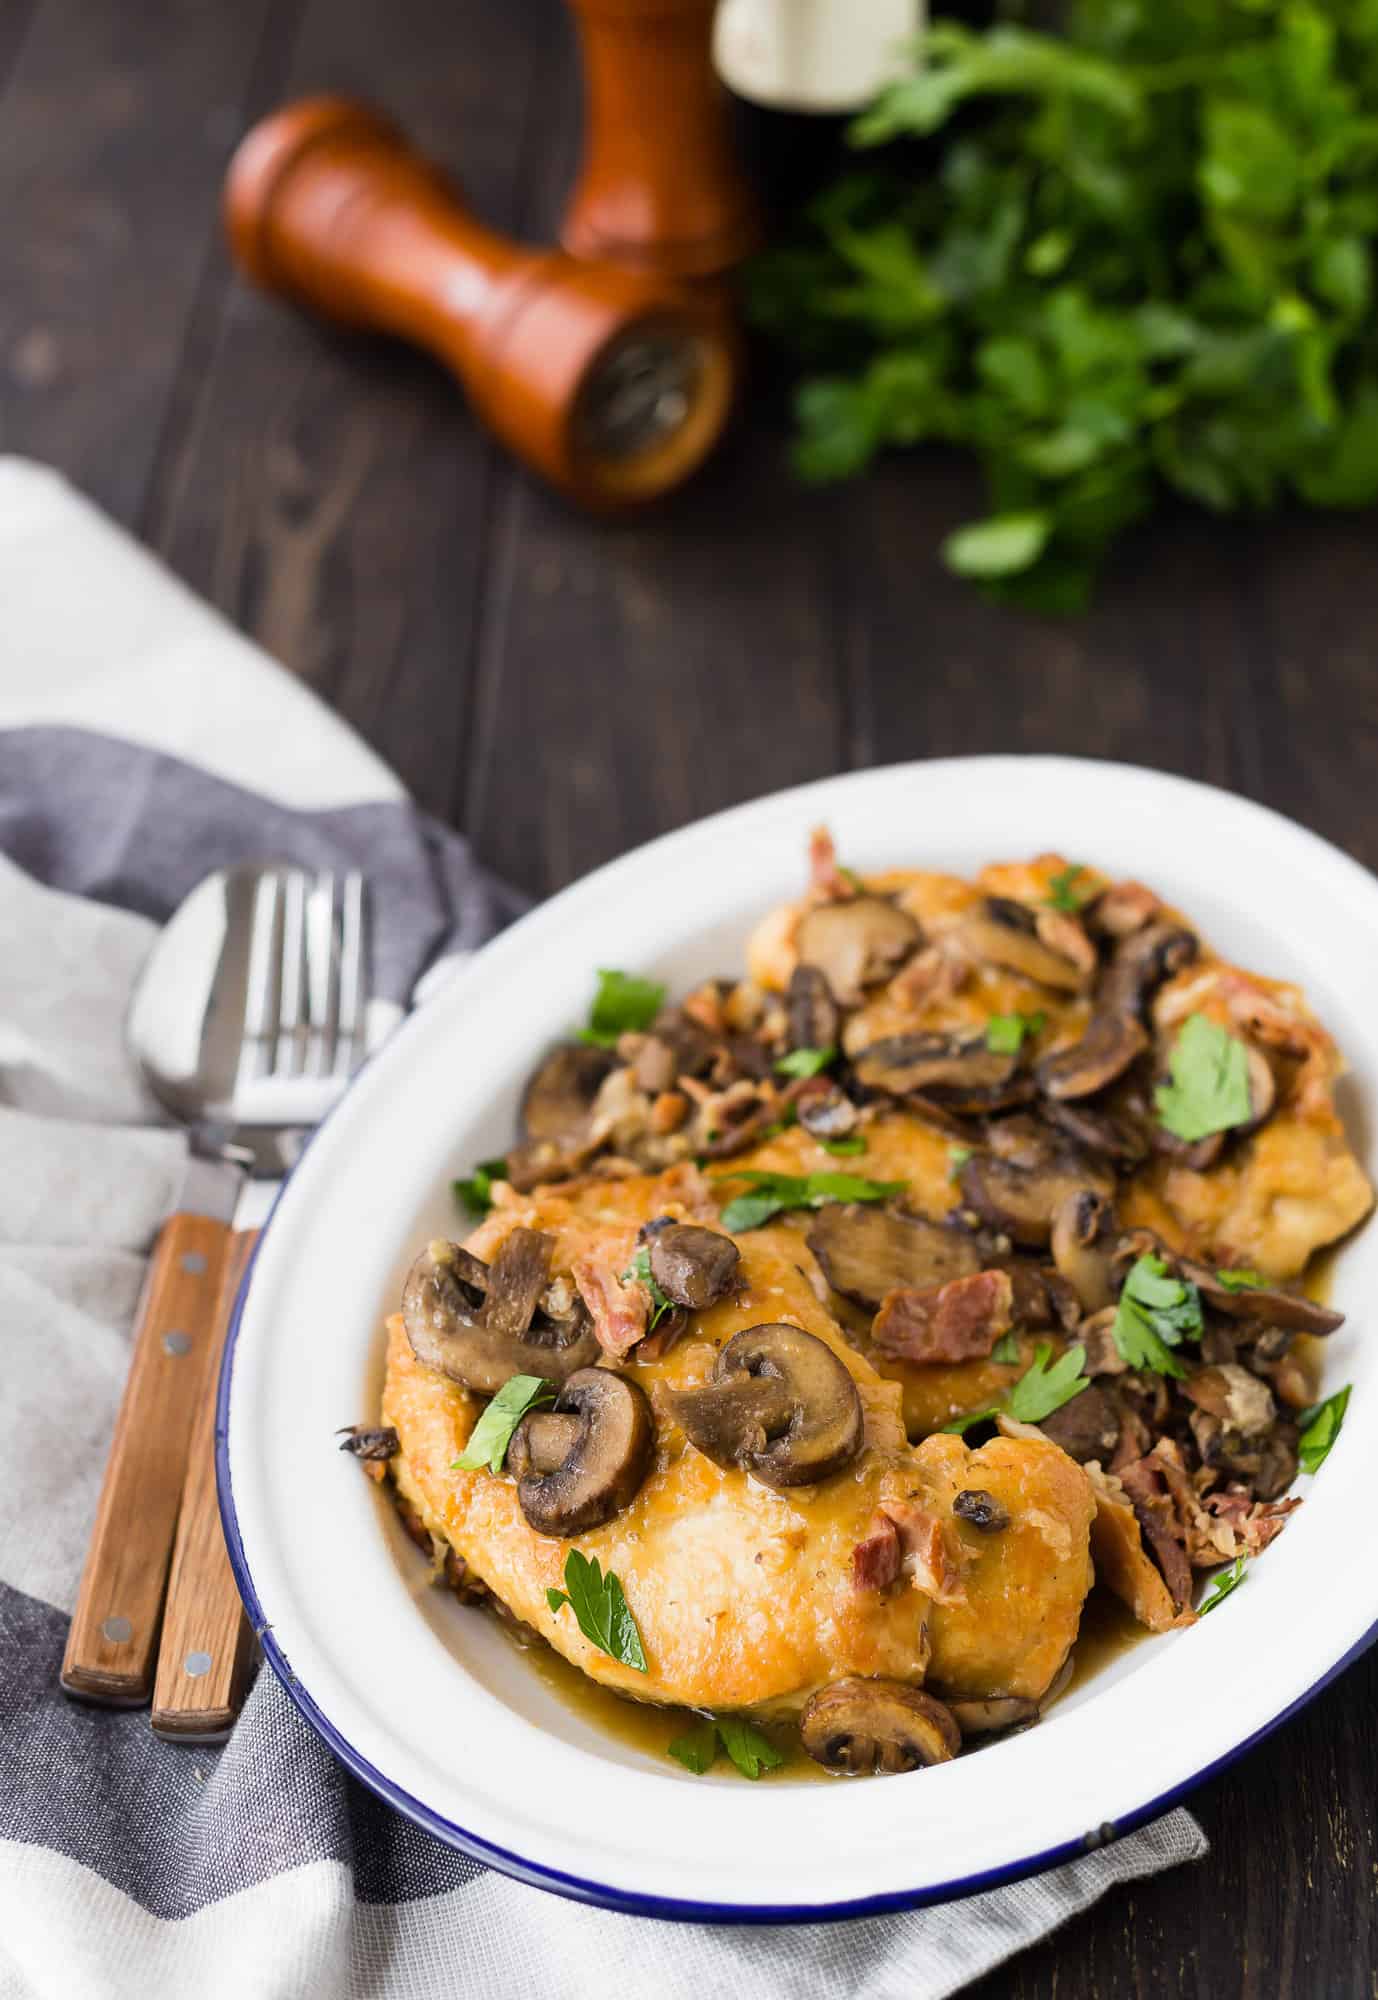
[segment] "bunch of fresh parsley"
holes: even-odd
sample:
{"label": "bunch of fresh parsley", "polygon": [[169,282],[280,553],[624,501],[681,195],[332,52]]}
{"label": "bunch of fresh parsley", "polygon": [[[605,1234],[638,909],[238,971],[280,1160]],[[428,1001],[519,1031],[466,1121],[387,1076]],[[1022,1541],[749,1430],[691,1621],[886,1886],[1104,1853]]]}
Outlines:
{"label": "bunch of fresh parsley", "polygon": [[936,439],[973,448],[986,470],[990,513],[947,537],[949,567],[1037,608],[1079,607],[1107,548],[1168,487],[1218,512],[1267,508],[1290,494],[1316,506],[1359,506],[1378,499],[1378,325],[1371,302],[1378,223],[1378,0],[1071,0],[1060,37],[1005,23],[983,32],[938,22],[926,37],[923,68],[887,91],[851,128],[855,147],[889,147],[872,172],[851,171],[814,203],[803,239],[768,252],[747,276],[754,320],[794,349],[811,370],[798,393],[797,467],[814,481],[850,476],[881,447]]}

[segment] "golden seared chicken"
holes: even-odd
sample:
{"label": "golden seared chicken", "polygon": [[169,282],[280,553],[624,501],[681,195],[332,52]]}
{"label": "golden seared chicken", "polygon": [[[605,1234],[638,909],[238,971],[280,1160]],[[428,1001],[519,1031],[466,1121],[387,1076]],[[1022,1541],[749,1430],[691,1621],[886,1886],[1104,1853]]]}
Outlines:
{"label": "golden seared chicken", "polygon": [[[1050,1444],[1000,1441],[973,1455],[956,1437],[908,1447],[894,1389],[850,1345],[800,1272],[789,1235],[769,1228],[734,1239],[693,1219],[705,1203],[696,1176],[679,1173],[587,1182],[505,1202],[473,1236],[457,1274],[445,1266],[453,1246],[432,1245],[413,1274],[406,1309],[391,1322],[384,1417],[400,1441],[393,1472],[403,1498],[507,1607],[595,1679],[641,1698],[712,1709],[801,1707],[818,1688],[859,1675],[921,1686],[931,1650],[942,1656],[944,1694],[1040,1698],[1067,1657],[1090,1578],[1088,1535],[1093,1506],[1087,1478]],[[511,1372],[562,1371],[576,1361],[565,1382],[596,1389],[544,1456],[543,1425],[562,1423],[561,1404],[527,1417],[502,1472],[456,1469],[482,1405],[460,1373],[496,1388]],[[645,1675],[600,1651],[546,1594],[561,1587],[571,1546],[617,1575],[645,1646]],[[651,1335],[616,1357],[620,1282],[648,1222],[652,1252],[680,1295],[708,1299],[671,1345]],[[485,1308],[492,1317],[495,1284],[535,1243],[541,1285],[500,1306],[498,1335],[431,1278],[486,1274]],[[639,1402],[645,1426],[625,1420],[624,1395]],[[567,1296],[572,1278],[586,1306],[580,1314]]]}
{"label": "golden seared chicken", "polygon": [[[417,1527],[590,1677],[645,1701],[799,1716],[805,1747],[844,1770],[903,1770],[951,1756],[964,1738],[1029,1722],[1063,1675],[1096,1576],[1152,1630],[1191,1620],[1196,1572],[1264,1549],[1286,1521],[1323,1340],[1341,1321],[1301,1287],[1311,1258],[1366,1217],[1374,1195],[1334,1108],[1340,1055],[1296,989],[1228,965],[1152,890],[1055,857],[989,866],[973,880],[904,869],[860,878],[817,833],[805,895],[766,918],[750,941],[746,978],[709,981],[673,1004],[645,980],[603,974],[593,1041],[561,1045],[534,1072],[491,1212],[464,1245],[439,1241],[418,1257],[390,1331],[381,1454]],[[616,1579],[645,1660],[581,1622],[569,1591],[571,1551]]]}

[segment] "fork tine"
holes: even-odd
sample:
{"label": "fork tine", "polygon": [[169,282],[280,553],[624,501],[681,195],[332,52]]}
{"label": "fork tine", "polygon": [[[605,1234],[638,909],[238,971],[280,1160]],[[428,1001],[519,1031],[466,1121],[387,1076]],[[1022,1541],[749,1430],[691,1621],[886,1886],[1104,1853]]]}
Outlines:
{"label": "fork tine", "polygon": [[281,974],[279,990],[278,1029],[273,1073],[280,1076],[298,1076],[302,1070],[305,1011],[306,880],[302,871],[294,869],[286,874],[283,893]]}
{"label": "fork tine", "polygon": [[313,1076],[328,1075],[335,1055],[338,1002],[338,941],[336,921],[337,885],[333,872],[321,871],[312,886],[307,897],[305,940],[309,1031],[305,1061],[306,1074]]}
{"label": "fork tine", "polygon": [[367,912],[364,876],[353,869],[345,875],[342,887],[341,927],[338,997],[338,1032],[334,1068],[337,1075],[350,1075],[358,1068],[366,1053],[365,1016],[370,991]]}
{"label": "fork tine", "polygon": [[242,1082],[260,1076],[270,1069],[278,1022],[277,1012],[281,969],[281,937],[279,924],[280,878],[275,871],[265,871],[255,885],[252,913],[239,1077]]}

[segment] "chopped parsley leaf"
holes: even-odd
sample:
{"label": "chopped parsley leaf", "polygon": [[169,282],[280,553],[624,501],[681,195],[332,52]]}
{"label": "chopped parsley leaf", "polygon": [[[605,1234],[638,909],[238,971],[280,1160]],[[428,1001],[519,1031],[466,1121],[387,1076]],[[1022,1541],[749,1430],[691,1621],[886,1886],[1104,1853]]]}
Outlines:
{"label": "chopped parsley leaf", "polygon": [[811,1078],[823,1071],[837,1058],[838,1050],[835,1045],[823,1048],[805,1047],[797,1048],[775,1062],[774,1066],[777,1072],[796,1078]]}
{"label": "chopped parsley leaf", "polygon": [[491,1189],[492,1181],[507,1178],[507,1161],[501,1157],[478,1163],[470,1177],[453,1180],[451,1184],[452,1193],[471,1215],[481,1220],[490,1210],[492,1205]]}
{"label": "chopped parsley leaf", "polygon": [[1246,1559],[1241,1553],[1227,1569],[1217,1572],[1212,1580],[1213,1587],[1212,1594],[1203,1601],[1199,1608],[1199,1615],[1204,1615],[1218,1606],[1243,1581],[1246,1567]]}
{"label": "chopped parsley leaf", "polygon": [[905,1181],[882,1182],[847,1173],[821,1172],[800,1177],[752,1170],[720,1175],[715,1178],[748,1182],[751,1191],[736,1197],[722,1209],[721,1225],[730,1232],[741,1233],[761,1226],[777,1213],[794,1208],[818,1208],[832,1201],[851,1202],[882,1201],[905,1190]]}
{"label": "chopped parsley leaf", "polygon": [[1119,1299],[1112,1330],[1116,1348],[1131,1368],[1147,1368],[1164,1375],[1184,1377],[1187,1372],[1171,1351],[1186,1337],[1199,1337],[1203,1328],[1199,1291],[1187,1281],[1169,1275],[1162,1259],[1148,1253],[1139,1258],[1128,1273]]}
{"label": "chopped parsley leaf", "polygon": [[598,1558],[588,1558],[575,1548],[568,1552],[564,1572],[565,1590],[548,1588],[546,1594],[550,1611],[558,1613],[566,1603],[573,1609],[579,1629],[590,1642],[616,1661],[643,1673],[648,1672],[641,1636],[626,1601],[620,1580],[612,1570],[603,1575]]}
{"label": "chopped parsley leaf", "polygon": [[1328,1398],[1302,1413],[1298,1421],[1303,1426],[1299,1440],[1299,1460],[1301,1469],[1308,1473],[1315,1473],[1328,1455],[1341,1429],[1353,1385],[1346,1385]]}
{"label": "chopped parsley leaf", "polygon": [[1026,1035],[1037,1035],[1046,1024],[1046,1015],[1041,1011],[1029,1016],[1020,1014],[994,1015],[987,1020],[985,1034],[986,1045],[992,1053],[1015,1054],[1019,1052]]}
{"label": "chopped parsley leaf", "polygon": [[727,1715],[717,1718],[716,1727],[724,1748],[734,1764],[749,1779],[758,1779],[763,1770],[777,1768],[785,1761],[781,1752],[759,1731],[738,1717]]}
{"label": "chopped parsley leaf", "polygon": [[1005,1365],[1017,1362],[1020,1356],[1020,1345],[1018,1336],[1012,1330],[1001,1337],[991,1351],[990,1360]]}
{"label": "chopped parsley leaf", "polygon": [[1170,1081],[1159,1085],[1154,1095],[1160,1124],[1173,1135],[1188,1144],[1248,1122],[1253,1114],[1249,1095],[1248,1056],[1244,1043],[1202,1014],[1192,1014],[1185,1020],[1170,1057]]}
{"label": "chopped parsley leaf", "polygon": [[853,1156],[863,1154],[867,1151],[867,1142],[862,1136],[855,1136],[835,1138],[823,1138],[818,1141],[826,1152],[835,1156]]}
{"label": "chopped parsley leaf", "polygon": [[716,1759],[718,1747],[718,1734],[716,1725],[712,1718],[701,1718],[687,1731],[668,1745],[668,1754],[695,1775],[701,1775],[708,1771]]}
{"label": "chopped parsley leaf", "polygon": [[666,988],[661,984],[613,969],[600,969],[598,989],[591,1008],[588,1025],[578,1033],[578,1040],[604,1047],[614,1047],[623,1033],[643,1031],[651,1026],[666,998]]}
{"label": "chopped parsley leaf", "polygon": [[621,1282],[625,1284],[636,1282],[645,1287],[650,1295],[654,1309],[646,1330],[651,1333],[665,1314],[673,1309],[673,1302],[664,1293],[652,1275],[649,1260],[649,1246],[642,1244],[637,1248],[630,1266],[621,1275]]}
{"label": "chopped parsley leaf", "polygon": [[1267,1280],[1259,1272],[1251,1268],[1223,1269],[1215,1271],[1216,1282],[1227,1290],[1233,1292],[1256,1288],[1266,1288]]}
{"label": "chopped parsley leaf", "polygon": [[517,1374],[509,1378],[495,1394],[477,1420],[464,1451],[453,1463],[452,1469],[480,1470],[485,1467],[493,1474],[501,1473],[512,1434],[527,1411],[554,1400],[554,1384],[539,1376]]}
{"label": "chopped parsley leaf", "polygon": [[1049,879],[1047,903],[1050,907],[1068,914],[1077,914],[1082,906],[1082,898],[1074,886],[1078,878],[1087,872],[1082,864],[1073,864]]}
{"label": "chopped parsley leaf", "polygon": [[949,1146],[949,1181],[957,1181],[963,1168],[972,1155],[972,1148],[960,1144]]}
{"label": "chopped parsley leaf", "polygon": [[1036,1425],[1091,1385],[1082,1372],[1085,1356],[1085,1348],[1076,1344],[1049,1367],[1053,1348],[1049,1342],[1042,1342],[1037,1347],[1033,1363],[997,1404],[961,1415],[942,1427],[944,1432],[960,1435],[978,1423],[1006,1414],[1018,1421]]}

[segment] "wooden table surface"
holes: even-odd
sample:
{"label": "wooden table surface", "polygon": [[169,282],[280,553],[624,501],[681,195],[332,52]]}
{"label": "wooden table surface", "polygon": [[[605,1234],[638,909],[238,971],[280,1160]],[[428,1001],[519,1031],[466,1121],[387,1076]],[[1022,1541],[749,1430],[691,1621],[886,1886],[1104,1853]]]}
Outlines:
{"label": "wooden table surface", "polygon": [[[696,485],[642,522],[609,528],[574,516],[492,448],[441,373],[409,353],[328,333],[251,294],[231,275],[215,223],[218,186],[237,135],[286,96],[329,86],[374,95],[457,173],[488,220],[534,238],[549,236],[578,146],[577,72],[556,0],[0,0],[0,448],[52,461],[356,726],[435,815],[467,832],[486,863],[538,896],[657,832],[769,789],[871,761],[974,751],[1060,751],[1123,758],[1206,779],[1290,812],[1372,866],[1378,864],[1378,579],[1373,516],[1291,516],[1260,527],[1177,513],[1127,544],[1090,616],[1057,623],[992,609],[941,570],[934,545],[978,504],[970,471],[945,458],[893,460],[860,484],[813,494],[792,484],[777,416],[749,420]],[[1378,1655],[1370,1655],[1271,1741],[1199,1791],[1193,1803],[1213,1842],[1210,1861],[1113,1894],[1061,1935],[976,1989],[980,1995],[1371,1995],[1377,1991],[1375,1755]],[[1143,1752],[1151,1759],[1159,1719],[1144,1709]]]}

